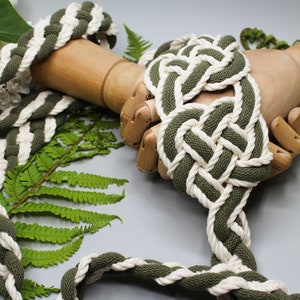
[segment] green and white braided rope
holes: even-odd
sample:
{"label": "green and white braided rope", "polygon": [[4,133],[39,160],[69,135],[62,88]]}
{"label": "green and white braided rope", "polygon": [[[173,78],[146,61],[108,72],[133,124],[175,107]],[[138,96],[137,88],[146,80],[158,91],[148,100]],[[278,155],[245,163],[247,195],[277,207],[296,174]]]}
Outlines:
{"label": "green and white braided rope", "polygon": [[[108,253],[98,256],[94,254],[83,258],[77,266],[66,273],[62,279],[60,299],[68,300],[75,299],[84,283],[91,283],[100,279],[105,272],[112,271],[116,273],[126,271],[136,277],[155,282],[163,286],[175,284],[192,291],[206,291],[215,296],[221,296],[230,293],[238,299],[269,299],[300,299],[300,294],[291,294],[282,282],[277,280],[269,280],[257,272],[255,259],[250,249],[250,232],[245,214],[243,210],[252,188],[268,175],[272,156],[268,149],[268,130],[260,112],[260,94],[255,81],[250,74],[250,64],[244,55],[238,51],[238,45],[232,36],[217,37],[189,35],[163,45],[155,52],[149,52],[141,59],[147,67],[144,79],[146,85],[155,98],[162,122],[158,136],[158,151],[161,159],[166,166],[176,188],[196,198],[209,210],[207,230],[208,237],[213,253],[211,266],[195,266],[188,268],[177,263],[164,263],[136,258],[126,258],[117,253]],[[218,91],[230,86],[234,89],[234,96],[221,98],[210,105],[196,104],[190,102],[203,91]]]}
{"label": "green and white braided rope", "polygon": [[[207,233],[214,257],[218,262],[236,265],[236,273],[255,268],[254,256],[249,252],[250,240],[249,230],[243,210],[252,188],[268,175],[269,166],[272,156],[268,149],[268,130],[260,112],[260,101],[259,90],[253,78],[249,73],[251,67],[245,56],[237,50],[238,46],[234,38],[229,36],[213,38],[205,36],[192,35],[186,38],[175,41],[170,45],[170,49],[151,61],[147,69],[144,80],[147,87],[155,97],[158,111],[162,121],[158,135],[158,153],[177,189],[197,198],[209,211]],[[234,88],[235,96],[222,98],[209,105],[187,103],[203,91],[219,91],[231,86]],[[234,245],[227,245],[229,239],[233,239],[232,235],[236,235]]]}
{"label": "green and white braided rope", "polygon": [[[53,51],[62,47],[69,41],[73,39],[87,38],[107,48],[114,47],[116,40],[116,27],[107,13],[103,12],[101,7],[90,2],[83,2],[82,4],[72,3],[65,9],[60,10],[51,16],[38,22],[34,28],[23,35],[17,44],[8,44],[1,49],[0,56],[0,86],[6,86],[15,84],[14,79],[29,72],[29,68],[33,63],[45,60]],[[15,166],[26,163],[31,155],[37,151],[54,136],[57,128],[65,122],[67,113],[72,110],[77,109],[83,105],[80,101],[54,91],[44,90],[40,92],[34,91],[27,96],[21,95],[22,100],[18,105],[9,107],[2,112],[0,116],[0,188],[2,188],[7,170]],[[16,233],[13,225],[4,209],[0,204],[0,295],[5,298],[16,299],[22,299],[20,292],[24,276],[24,272],[21,262],[21,253],[16,240]]]}
{"label": "green and white braided rope", "polygon": [[[284,284],[276,280],[269,280],[256,272],[255,258],[250,250],[250,232],[245,214],[243,210],[251,190],[268,172],[271,156],[267,148],[268,136],[264,121],[260,114],[260,101],[258,88],[250,73],[250,65],[237,48],[237,44],[232,37],[216,37],[190,35],[165,44],[154,52],[149,52],[151,59],[143,58],[148,66],[145,76],[145,83],[155,97],[162,124],[158,139],[158,149],[161,159],[167,167],[177,189],[183,191],[196,198],[209,210],[207,232],[213,253],[212,266],[194,266],[189,268],[177,263],[164,263],[136,258],[126,258],[118,253],[94,254],[84,257],[76,267],[68,271],[62,278],[60,299],[69,300],[77,299],[79,289],[100,279],[105,272],[112,271],[118,273],[128,271],[135,277],[153,281],[162,286],[175,284],[190,290],[199,291],[205,290],[217,297],[230,292],[239,299],[300,299],[299,293],[290,295]],[[1,84],[13,79],[19,72],[26,72],[32,63],[46,58],[53,50],[62,47],[71,39],[85,37],[96,41],[98,30],[106,32],[110,47],[114,44],[116,31],[109,16],[98,6],[89,2],[80,5],[74,3],[45,20],[32,31],[24,35],[17,45],[8,45],[0,55],[0,80]],[[0,116],[0,131],[4,137],[0,141],[1,161],[5,167],[1,171],[3,176],[8,168],[26,161],[28,154],[36,150],[52,136],[62,115],[76,103],[73,99],[55,92],[46,91],[41,94],[24,99],[18,106],[6,110]],[[20,292],[24,275],[19,247],[15,237],[15,229],[4,208],[0,206],[0,294],[11,299],[22,299]],[[235,96],[220,99],[208,106],[190,103],[193,98],[203,91],[221,90],[233,85]],[[21,148],[29,149],[25,156],[18,155]],[[9,155],[9,148],[14,149]]]}

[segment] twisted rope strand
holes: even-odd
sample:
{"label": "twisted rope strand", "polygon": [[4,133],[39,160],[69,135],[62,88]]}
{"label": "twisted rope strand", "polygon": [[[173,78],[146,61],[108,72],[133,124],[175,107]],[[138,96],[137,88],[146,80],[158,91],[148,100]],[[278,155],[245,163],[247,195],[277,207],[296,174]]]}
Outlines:
{"label": "twisted rope strand", "polygon": [[[150,52],[151,62],[144,57],[144,64],[148,65],[145,77],[145,82],[149,90],[155,97],[162,124],[158,137],[158,152],[176,188],[194,197],[208,209],[207,235],[213,253],[211,266],[195,266],[188,268],[177,263],[164,263],[136,258],[126,258],[116,253],[107,253],[99,256],[92,254],[83,258],[77,266],[66,273],[61,281],[61,293],[57,299],[77,299],[78,290],[84,283],[89,284],[100,279],[105,272],[129,272],[135,277],[150,280],[164,286],[176,284],[190,290],[201,291],[205,290],[216,296],[230,293],[243,299],[300,299],[300,294],[290,295],[284,284],[275,280],[268,280],[257,272],[254,257],[250,250],[250,232],[245,214],[243,210],[252,189],[268,172],[268,166],[272,157],[267,148],[268,138],[267,129],[260,112],[260,100],[258,87],[250,74],[250,63],[237,49],[238,45],[231,36],[219,37],[188,35],[163,45],[155,52]],[[96,32],[105,31],[108,40],[101,43],[105,46],[114,45],[116,29],[108,15],[99,7],[89,2],[79,4],[73,3],[65,10],[60,10],[51,17],[44,20],[22,37],[17,45],[8,45],[0,52],[0,84],[6,83],[22,72],[26,72],[31,64],[45,59],[53,50],[62,47],[71,39],[85,37],[98,41]],[[8,109],[0,115],[0,131],[4,138],[0,140],[1,175],[5,175],[7,168],[26,162],[31,154],[52,137],[65,111],[75,103],[73,99],[45,91],[36,97],[29,96],[20,106]],[[4,208],[0,206],[1,227],[0,236],[0,295],[14,299],[22,299],[20,291],[24,275],[24,271],[20,262],[21,256],[19,247],[15,240],[15,229]],[[221,90],[229,86],[233,87],[236,96],[221,98],[209,106],[189,103],[194,97],[203,91]],[[14,151],[9,154],[9,147]]]}

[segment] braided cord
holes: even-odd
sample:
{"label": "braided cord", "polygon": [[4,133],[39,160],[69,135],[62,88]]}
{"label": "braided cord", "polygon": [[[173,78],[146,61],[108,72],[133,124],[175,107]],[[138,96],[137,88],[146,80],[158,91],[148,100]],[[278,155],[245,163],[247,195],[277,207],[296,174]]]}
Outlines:
{"label": "braided cord", "polygon": [[[69,41],[73,39],[87,38],[107,48],[114,47],[116,40],[116,28],[109,15],[104,12],[101,7],[90,2],[83,2],[82,4],[72,3],[65,9],[60,10],[51,16],[37,23],[35,27],[23,35],[17,44],[8,44],[1,49],[0,56],[0,87],[15,84],[14,80],[24,74],[29,73],[29,69],[32,64],[44,60],[54,51],[62,47]],[[2,188],[6,172],[15,166],[25,164],[31,155],[37,151],[54,136],[56,129],[65,122],[68,112],[83,107],[83,103],[68,96],[52,91],[44,91],[40,92],[30,91],[30,94],[23,98],[18,105],[9,107],[0,114],[0,188]],[[4,208],[0,204],[0,295],[14,300],[22,299],[20,292],[24,276],[24,272],[21,262],[21,253],[16,240],[16,234],[13,223],[9,218]]]}
{"label": "braided cord", "polygon": [[[93,254],[82,259],[79,264],[64,275],[61,284],[61,293],[58,298],[66,300],[76,299],[82,287],[100,279],[105,272],[112,271],[116,273],[126,271],[138,278],[152,281],[163,286],[175,284],[189,290],[203,292],[204,290],[215,296],[221,296],[230,293],[238,299],[257,300],[290,299],[300,299],[300,294],[290,294],[284,284],[277,280],[269,280],[257,272],[255,258],[250,249],[250,233],[244,209],[251,191],[269,173],[272,156],[268,149],[268,130],[260,112],[260,98],[258,86],[250,73],[250,64],[244,55],[238,51],[238,45],[232,36],[217,37],[189,35],[163,45],[157,51],[148,52],[142,59],[143,64],[147,67],[144,79],[145,84],[156,100],[156,107],[162,121],[158,137],[158,153],[177,189],[197,199],[208,211],[207,232],[210,245],[213,253],[211,266],[193,266],[188,268],[177,263],[164,263],[136,258],[126,258],[117,253],[108,253],[98,256]],[[209,105],[190,102],[203,91],[218,91],[232,87],[235,96],[221,98]]]}
{"label": "braided cord", "polygon": [[[208,209],[207,235],[212,249],[212,266],[194,266],[189,268],[177,263],[164,263],[136,258],[126,258],[118,253],[94,254],[84,257],[76,267],[68,271],[62,278],[60,299],[75,299],[83,284],[90,284],[100,279],[105,272],[112,271],[116,273],[127,271],[136,277],[155,282],[163,286],[175,284],[193,291],[208,291],[211,295],[220,296],[230,292],[239,299],[300,299],[299,293],[291,295],[281,281],[269,280],[256,272],[256,262],[250,248],[250,232],[243,209],[251,191],[269,173],[269,163],[272,157],[268,150],[268,135],[266,126],[260,112],[260,100],[258,88],[250,73],[249,61],[237,50],[237,44],[232,37],[216,37],[190,35],[165,44],[155,52],[151,52],[151,59],[144,58],[147,68],[145,79],[146,86],[156,98],[158,112],[162,121],[158,139],[158,151],[161,159],[166,166],[176,188],[194,197]],[[72,3],[69,7],[38,23],[35,28],[24,35],[17,44],[10,44],[4,47],[0,54],[0,84],[6,84],[20,74],[27,72],[31,64],[47,58],[53,50],[63,47],[69,40],[84,37],[110,47],[114,46],[116,30],[109,16],[98,6],[89,2],[79,4]],[[66,112],[81,104],[71,98],[49,90],[26,97],[18,106],[6,109],[0,116],[0,153],[1,157],[0,182],[2,186],[6,170],[16,165],[25,163],[32,154],[53,137],[56,128],[65,120]],[[5,298],[22,299],[20,292],[24,275],[21,263],[21,253],[17,243],[15,229],[4,208],[0,205],[0,295]],[[233,87],[234,96],[221,98],[209,106],[189,103],[203,91],[217,91]],[[98,41],[105,35],[105,40]]]}

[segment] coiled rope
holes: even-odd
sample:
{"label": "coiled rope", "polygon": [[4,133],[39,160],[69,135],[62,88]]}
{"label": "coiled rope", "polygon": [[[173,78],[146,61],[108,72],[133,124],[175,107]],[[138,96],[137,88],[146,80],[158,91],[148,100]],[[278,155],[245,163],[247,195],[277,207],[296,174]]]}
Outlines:
{"label": "coiled rope", "polygon": [[[189,268],[177,263],[164,263],[136,258],[126,258],[119,253],[92,254],[82,259],[77,266],[69,270],[62,278],[59,299],[70,300],[77,299],[78,292],[83,286],[99,280],[105,272],[112,271],[116,273],[127,271],[136,277],[155,282],[162,286],[175,284],[194,291],[207,291],[217,297],[231,292],[237,299],[300,299],[300,294],[290,294],[282,282],[274,280],[269,280],[257,272],[254,256],[250,250],[250,233],[243,208],[253,187],[268,174],[271,157],[267,147],[268,137],[267,129],[260,112],[260,100],[258,87],[250,74],[250,64],[238,50],[237,42],[231,37],[215,37],[190,35],[162,45],[156,52],[151,52],[151,59],[144,58],[147,64],[145,83],[156,99],[157,107],[162,123],[158,138],[158,151],[161,159],[166,166],[176,188],[194,197],[208,209],[207,235],[212,249],[212,266],[194,266]],[[104,31],[107,35],[107,46],[115,43],[115,29],[108,15],[98,6],[85,1],[82,5],[74,4],[43,21],[31,31],[22,37],[17,45],[8,45],[1,51],[0,72],[0,84],[5,83],[21,72],[25,72],[33,62],[45,59],[53,50],[61,47],[71,39],[86,37],[97,41],[97,31]],[[6,110],[0,116],[0,129],[4,137],[0,142],[2,168],[0,176],[4,176],[7,168],[23,163],[28,159],[28,155],[53,136],[61,115],[75,103],[73,99],[55,92],[45,91],[41,94],[23,99],[20,106]],[[20,292],[24,275],[19,247],[15,239],[15,229],[4,208],[0,206],[0,295],[14,299],[22,299]],[[234,88],[234,96],[219,99],[209,106],[191,103],[194,97],[203,91],[218,91],[228,87]],[[18,154],[21,147],[29,150],[24,157]],[[43,124],[34,125],[36,121]]]}
{"label": "coiled rope", "polygon": [[[4,86],[9,84],[15,77],[19,77],[24,73],[29,73],[29,67],[34,63],[44,60],[54,51],[62,47],[69,41],[73,39],[87,38],[107,48],[114,47],[116,40],[116,27],[107,13],[103,12],[101,7],[90,2],[83,2],[82,4],[72,3],[65,9],[59,10],[51,16],[37,23],[33,29],[24,34],[16,44],[8,44],[1,49],[0,58],[0,85]],[[3,184],[6,172],[15,166],[26,163],[31,155],[37,151],[47,142],[51,139],[60,125],[65,122],[67,113],[82,106],[80,101],[54,91],[44,90],[40,92],[34,92],[23,98],[19,104],[5,109],[0,116],[0,188]],[[22,299],[20,292],[24,276],[24,272],[21,262],[21,253],[16,240],[16,233],[13,224],[4,208],[0,204],[0,295],[5,298]]]}

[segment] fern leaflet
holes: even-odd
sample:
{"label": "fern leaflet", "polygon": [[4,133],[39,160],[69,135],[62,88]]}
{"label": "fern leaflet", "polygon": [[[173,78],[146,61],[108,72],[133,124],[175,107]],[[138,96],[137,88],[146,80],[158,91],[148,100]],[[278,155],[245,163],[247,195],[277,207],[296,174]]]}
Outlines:
{"label": "fern leaflet", "polygon": [[112,215],[102,214],[97,212],[79,209],[75,209],[63,206],[56,205],[49,203],[45,202],[41,203],[37,203],[28,201],[19,206],[17,210],[12,210],[10,214],[25,214],[29,213],[33,214],[40,215],[56,216],[68,221],[79,224],[81,222],[87,223],[97,227],[97,228],[101,228],[111,223],[109,222],[115,219],[120,219],[117,215]]}
{"label": "fern leaflet", "polygon": [[48,180],[53,183],[60,184],[64,182],[68,184],[69,186],[74,187],[76,186],[90,188],[98,188],[105,189],[109,187],[107,186],[113,185],[122,186],[129,181],[125,179],[121,179],[106,177],[100,175],[84,173],[79,173],[72,171],[59,170],[54,172],[49,176]]}
{"label": "fern leaflet", "polygon": [[44,250],[44,251],[27,248],[21,248],[22,258],[22,263],[24,267],[31,265],[37,267],[46,267],[53,266],[68,260],[73,254],[77,252],[82,243],[83,237],[82,235],[73,242],[66,245],[57,250]]}
{"label": "fern leaflet", "polygon": [[24,279],[22,287],[22,298],[25,300],[33,299],[37,297],[46,297],[53,293],[59,293],[59,289],[52,287],[45,287],[45,286],[32,281],[33,280],[25,279]]}
{"label": "fern leaflet", "polygon": [[117,194],[108,194],[101,192],[80,191],[76,190],[71,190],[67,188],[42,186],[38,186],[29,196],[50,197],[59,198],[65,200],[70,200],[75,203],[86,203],[95,205],[100,204],[112,204],[120,201],[125,197],[124,190],[121,195]]}
{"label": "fern leaflet", "polygon": [[150,41],[143,40],[142,36],[139,35],[133,31],[127,26],[124,23],[125,32],[126,30],[128,44],[124,53],[124,58],[131,62],[137,63],[139,59],[147,49],[151,47],[152,43],[148,42]]}
{"label": "fern leaflet", "polygon": [[21,222],[15,222],[16,236],[20,239],[27,239],[35,241],[45,242],[55,244],[55,243],[59,244],[63,244],[71,241],[75,237],[82,235],[87,232],[89,232],[89,228],[92,226],[81,227],[65,228],[60,227],[44,226],[36,223],[32,224],[29,224]]}

